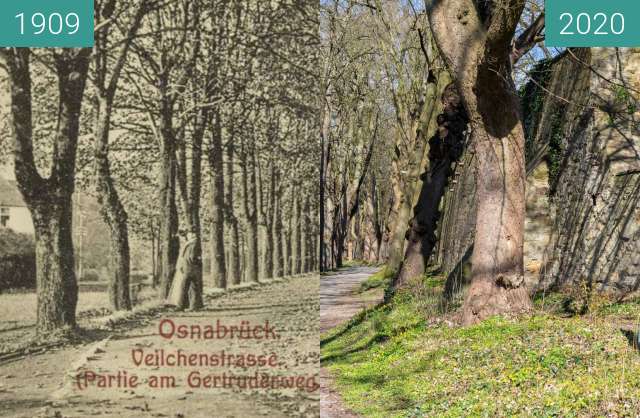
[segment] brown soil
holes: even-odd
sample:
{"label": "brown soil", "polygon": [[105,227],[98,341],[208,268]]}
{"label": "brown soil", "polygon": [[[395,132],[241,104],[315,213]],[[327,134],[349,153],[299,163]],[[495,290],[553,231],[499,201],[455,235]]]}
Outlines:
{"label": "brown soil", "polygon": [[[197,312],[160,311],[142,320],[138,324],[109,331],[107,337],[89,343],[49,350],[42,354],[22,356],[0,363],[0,417],[72,417],[85,418],[93,416],[126,418],[151,417],[189,418],[200,417],[319,417],[319,390],[309,391],[292,388],[283,389],[191,388],[186,384],[187,375],[195,370],[205,374],[228,374],[253,376],[255,372],[281,376],[304,376],[319,381],[319,331],[318,276],[304,276],[274,282],[208,299],[204,310]],[[132,350],[137,348],[150,352],[162,349],[168,352],[176,352],[216,354],[224,350],[228,354],[277,354],[277,367],[177,367],[136,366],[132,359]],[[274,326],[279,338],[266,340],[228,339],[165,339],[158,334],[158,324],[162,318],[171,318],[176,324],[199,325],[215,324],[218,319],[224,324],[234,325],[247,320],[253,325],[264,324],[267,320]],[[144,383],[135,388],[100,388],[93,386],[81,391],[77,386],[77,375],[85,370],[107,374],[123,373],[134,374]],[[162,389],[148,387],[150,378],[161,375],[170,375],[176,378],[176,386]]]}

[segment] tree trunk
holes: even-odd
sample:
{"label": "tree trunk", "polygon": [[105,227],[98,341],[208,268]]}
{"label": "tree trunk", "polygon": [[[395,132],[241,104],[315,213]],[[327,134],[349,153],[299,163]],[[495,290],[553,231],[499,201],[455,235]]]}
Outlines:
{"label": "tree trunk", "polygon": [[96,168],[96,189],[98,201],[101,206],[101,214],[110,231],[111,251],[111,273],[108,290],[110,303],[113,310],[131,310],[130,285],[130,255],[127,214],[118,194],[112,177],[108,155],[110,125],[112,109],[112,99],[108,97],[99,97],[96,112],[95,135],[96,135],[94,152]]}
{"label": "tree trunk", "polygon": [[497,314],[512,314],[530,310],[531,302],[524,284],[523,251],[525,204],[525,178],[524,137],[517,94],[511,77],[510,54],[512,50],[511,43],[525,3],[513,0],[491,10],[485,10],[490,16],[480,16],[472,0],[443,0],[427,11],[434,37],[455,79],[470,120],[477,165],[476,182],[477,215],[472,260],[471,284],[464,302],[461,320],[465,324],[471,324]]}
{"label": "tree trunk", "polygon": [[235,191],[234,184],[235,175],[234,170],[234,156],[235,150],[231,139],[226,145],[226,154],[227,158],[225,166],[226,172],[224,176],[225,186],[225,194],[224,211],[228,240],[227,244],[225,248],[229,262],[226,264],[227,278],[233,286],[240,284],[242,276],[240,268],[239,241],[238,221],[235,215],[234,206],[234,195]]}
{"label": "tree trunk", "polygon": [[266,226],[266,231],[265,235],[264,248],[265,249],[263,257],[264,261],[264,278],[274,278],[274,247],[272,243],[273,239],[275,224],[274,213],[276,201],[276,172],[275,163],[271,162],[271,171],[268,196],[269,200],[268,209],[264,214],[265,216],[264,222]]}
{"label": "tree trunk", "polygon": [[291,274],[295,275],[300,273],[300,253],[301,249],[300,244],[301,233],[300,222],[300,206],[299,201],[296,195],[297,190],[294,189],[294,193],[292,195],[292,207],[291,230]]}
{"label": "tree trunk", "polygon": [[[283,265],[282,272],[283,276],[291,276],[291,250],[290,235],[289,231],[291,228],[290,213],[286,214],[283,210],[282,212],[282,216],[289,220],[288,225],[282,224],[281,233],[282,253],[282,257]],[[282,211],[282,204],[281,209]]]}
{"label": "tree trunk", "polygon": [[209,161],[211,169],[211,200],[212,204],[211,209],[211,268],[212,282],[216,288],[227,289],[227,276],[225,258],[224,231],[224,214],[225,210],[223,153],[221,123],[220,125],[219,114],[215,115],[211,147],[209,153]]}
{"label": "tree trunk", "polygon": [[109,282],[109,298],[113,310],[130,310],[131,306],[129,281],[130,277],[130,255],[127,214],[116,190],[111,173],[108,151],[109,145],[109,136],[113,103],[121,73],[126,61],[127,55],[134,37],[137,33],[143,18],[147,11],[148,1],[144,0],[140,2],[128,29],[126,38],[120,48],[111,71],[111,78],[108,77],[110,62],[108,55],[110,33],[108,20],[113,17],[115,0],[111,0],[101,4],[102,10],[96,10],[96,15],[102,18],[101,23],[107,23],[107,27],[95,34],[93,81],[97,89],[97,103],[95,119],[95,147],[94,152],[96,167],[96,189],[103,219],[110,229],[111,249],[111,276]]}
{"label": "tree trunk", "polygon": [[273,225],[272,245],[273,249],[273,277],[281,277],[284,275],[283,246],[282,238],[283,236],[283,228],[281,206],[281,196],[279,192],[274,194]]}
{"label": "tree trunk", "polygon": [[162,125],[161,129],[162,139],[159,193],[160,197],[160,223],[159,242],[161,263],[160,267],[161,297],[166,298],[169,293],[174,275],[179,254],[180,243],[178,237],[178,215],[176,203],[176,173],[177,169],[175,143],[170,115],[162,117]]}
{"label": "tree trunk", "polygon": [[76,324],[76,310],[78,294],[78,288],[74,268],[74,252],[72,238],[72,211],[71,194],[56,196],[52,195],[42,195],[43,203],[30,206],[35,228],[37,303],[37,317],[36,326],[38,334],[43,335],[50,331],[62,328],[74,328]]}
{"label": "tree trunk", "polygon": [[184,136],[177,144],[178,148],[177,171],[176,176],[180,187],[182,207],[185,220],[185,230],[195,234],[196,241],[190,256],[187,288],[187,300],[191,310],[197,310],[203,308],[202,241],[200,212],[201,198],[202,170],[202,147],[204,134],[210,121],[210,115],[207,109],[202,109],[196,116],[193,123],[191,151],[191,163],[190,170],[187,170],[187,144]]}
{"label": "tree trunk", "polygon": [[38,173],[33,154],[33,132],[30,57],[31,51],[27,48],[13,48],[1,51],[11,87],[11,108],[13,128],[15,174],[18,187],[32,215],[35,232],[36,261],[37,305],[36,333],[46,335],[53,330],[74,328],[77,324],[75,315],[78,291],[74,267],[74,253],[72,239],[72,196],[74,191],[76,155],[81,107],[89,66],[90,49],[64,49],[54,56],[54,64],[58,79],[59,95],[59,115],[58,126],[54,134],[54,152],[50,177],[44,180]]}
{"label": "tree trunk", "polygon": [[308,256],[308,240],[307,233],[309,226],[309,222],[308,213],[309,209],[308,205],[308,201],[309,200],[305,199],[305,203],[299,216],[300,222],[299,228],[300,264],[299,269],[299,273],[306,273],[308,270],[309,257]]}
{"label": "tree trunk", "polygon": [[258,282],[258,236],[257,213],[256,167],[255,166],[255,156],[253,146],[248,150],[246,145],[244,145],[243,154],[244,199],[244,211],[246,239],[247,244],[245,274],[247,282]]}
{"label": "tree trunk", "polygon": [[407,247],[400,271],[394,284],[394,288],[401,288],[411,279],[422,275],[425,271],[432,251],[436,242],[437,225],[440,217],[439,208],[441,200],[444,195],[451,171],[451,164],[460,157],[464,142],[464,133],[468,120],[463,106],[454,84],[449,84],[442,95],[443,113],[438,116],[438,131],[429,141],[429,168],[422,176],[422,187],[407,236]]}
{"label": "tree trunk", "polygon": [[326,188],[326,180],[330,147],[329,141],[331,117],[331,110],[327,104],[325,105],[322,123],[321,140],[320,174],[319,185],[320,190],[319,205],[319,268],[322,273],[328,269],[326,257],[325,240],[326,216],[325,200]]}

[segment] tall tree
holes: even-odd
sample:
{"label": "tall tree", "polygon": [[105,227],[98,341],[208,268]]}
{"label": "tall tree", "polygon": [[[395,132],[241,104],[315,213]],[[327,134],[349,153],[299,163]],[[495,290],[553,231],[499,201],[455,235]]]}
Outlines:
{"label": "tall tree", "polygon": [[469,117],[477,162],[476,183],[477,215],[472,261],[471,284],[463,306],[462,321],[468,325],[495,314],[522,312],[531,309],[531,302],[524,284],[523,253],[525,202],[525,159],[524,135],[518,100],[512,76],[514,34],[525,6],[525,0],[496,0],[487,2],[468,0],[441,0],[427,3],[428,18],[437,44],[455,80]]}
{"label": "tall tree", "polygon": [[[131,304],[129,284],[130,264],[129,234],[127,222],[127,213],[122,203],[112,176],[109,157],[109,140],[114,101],[119,81],[131,44],[139,29],[150,4],[148,0],[142,0],[134,10],[122,39],[117,42],[112,34],[112,29],[115,25],[116,0],[97,1],[95,13],[98,18],[97,23],[101,28],[95,35],[95,42],[93,58],[93,82],[97,94],[94,117],[94,129],[95,141],[94,152],[96,172],[96,185],[98,200],[101,205],[101,213],[110,230],[111,238],[111,258],[112,268],[109,284],[109,298],[113,310],[131,310]],[[116,49],[115,60],[112,60],[111,48],[118,43],[122,45]]]}
{"label": "tall tree", "polygon": [[74,268],[74,252],[72,240],[72,197],[75,185],[75,176],[80,114],[91,56],[91,49],[52,49],[46,52],[51,55],[54,71],[57,78],[58,95],[57,128],[50,134],[53,145],[50,177],[44,177],[39,173],[34,157],[34,132],[31,59],[34,53],[28,48],[8,48],[1,50],[0,54],[9,77],[13,131],[15,173],[18,186],[31,213],[34,224],[36,247],[37,311],[36,330],[41,335],[53,330],[75,327],[78,290]]}
{"label": "tall tree", "polygon": [[[198,2],[182,0],[168,3],[164,7],[155,9],[147,20],[148,30],[156,35],[152,43],[146,38],[132,43],[132,49],[139,61],[128,70],[129,81],[136,90],[137,97],[145,111],[150,129],[153,133],[159,146],[160,152],[159,198],[160,204],[160,228],[159,239],[161,296],[166,297],[170,289],[178,259],[180,243],[178,235],[179,220],[176,200],[178,163],[177,158],[179,138],[185,130],[185,118],[176,117],[178,104],[193,74],[200,48],[200,36],[192,36],[199,22]],[[154,93],[149,98],[142,86]]]}

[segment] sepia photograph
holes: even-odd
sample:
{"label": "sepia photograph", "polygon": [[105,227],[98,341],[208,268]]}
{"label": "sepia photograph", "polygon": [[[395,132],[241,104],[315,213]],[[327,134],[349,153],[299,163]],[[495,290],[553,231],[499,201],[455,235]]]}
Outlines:
{"label": "sepia photograph", "polygon": [[[319,417],[318,177],[319,127],[317,119],[318,6],[312,2],[287,1],[197,0],[93,0],[93,48],[3,47],[0,51],[2,150],[0,185],[0,417]],[[54,12],[39,29],[56,31]],[[66,15],[66,25],[78,23]],[[30,21],[40,24],[37,12]]]}

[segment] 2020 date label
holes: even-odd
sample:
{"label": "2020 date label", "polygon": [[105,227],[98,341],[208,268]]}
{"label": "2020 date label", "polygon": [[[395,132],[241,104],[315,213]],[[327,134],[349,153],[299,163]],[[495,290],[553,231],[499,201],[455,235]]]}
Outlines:
{"label": "2020 date label", "polygon": [[636,47],[640,46],[640,0],[545,0],[545,46],[550,47]]}
{"label": "2020 date label", "polygon": [[19,1],[0,1],[0,47],[92,47],[94,43],[94,0],[21,0]]}

